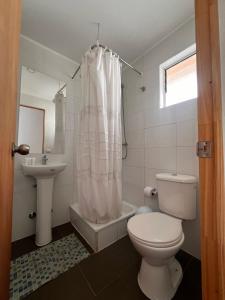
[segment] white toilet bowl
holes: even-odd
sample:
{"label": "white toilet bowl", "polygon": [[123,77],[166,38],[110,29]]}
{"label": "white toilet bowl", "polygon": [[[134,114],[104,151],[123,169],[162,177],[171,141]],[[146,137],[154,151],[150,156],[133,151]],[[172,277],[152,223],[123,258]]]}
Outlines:
{"label": "white toilet bowl", "polygon": [[180,265],[174,257],[181,247],[184,241],[184,235],[182,229],[182,220],[157,212],[151,212],[145,214],[137,215],[131,218],[128,222],[127,229],[128,227],[128,233],[133,244],[137,251],[141,254],[142,258],[141,268],[138,275],[138,282],[141,289],[146,296],[152,300],[169,300],[173,298],[182,279],[182,270]]}

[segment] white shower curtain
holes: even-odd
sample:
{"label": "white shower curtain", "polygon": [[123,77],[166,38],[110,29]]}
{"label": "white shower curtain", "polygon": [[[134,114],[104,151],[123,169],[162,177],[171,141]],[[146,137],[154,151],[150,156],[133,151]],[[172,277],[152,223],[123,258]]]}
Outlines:
{"label": "white shower curtain", "polygon": [[77,160],[78,176],[78,193],[79,205],[82,216],[88,220],[95,223],[105,223],[120,216],[121,212],[122,198],[121,185],[122,151],[121,122],[121,68],[118,56],[106,51],[99,46],[93,50],[88,51],[84,56],[81,67],[82,95],[82,105],[80,113],[78,152]]}
{"label": "white shower curtain", "polygon": [[59,154],[63,154],[65,149],[65,112],[64,114],[65,105],[64,101],[65,99],[64,95],[61,93],[57,93],[53,101],[55,104],[55,132],[54,147],[52,152],[55,153]]}

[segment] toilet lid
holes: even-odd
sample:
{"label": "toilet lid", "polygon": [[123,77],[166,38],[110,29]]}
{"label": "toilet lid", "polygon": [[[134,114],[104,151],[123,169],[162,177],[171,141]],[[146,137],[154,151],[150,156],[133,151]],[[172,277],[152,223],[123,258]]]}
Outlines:
{"label": "toilet lid", "polygon": [[181,239],[183,234],[181,220],[175,218],[158,212],[153,212],[134,216],[129,221],[127,226],[129,231],[132,235],[138,239],[144,241],[142,242],[163,246],[165,243],[165,246],[170,244],[176,241]]}

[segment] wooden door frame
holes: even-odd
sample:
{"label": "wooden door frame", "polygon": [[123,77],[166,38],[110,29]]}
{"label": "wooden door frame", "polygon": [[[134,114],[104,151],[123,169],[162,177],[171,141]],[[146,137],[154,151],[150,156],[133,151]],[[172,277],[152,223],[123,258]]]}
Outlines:
{"label": "wooden door frame", "polygon": [[218,0],[195,0],[196,39],[197,49],[198,100],[198,127],[199,141],[212,141],[213,154],[211,158],[199,158],[199,174],[200,180],[199,184],[200,198],[201,232],[201,251],[202,273],[202,292],[204,300],[225,300],[225,259],[224,244],[225,222],[224,183],[224,170],[222,124],[222,109],[220,59],[219,28],[218,9]]}
{"label": "wooden door frame", "polygon": [[11,154],[12,148],[12,144],[15,140],[16,122],[16,107],[18,75],[19,38],[20,30],[20,25],[21,5],[20,0],[0,0],[0,88],[1,92],[0,101],[0,299],[5,300],[9,299],[9,274],[11,250],[11,238],[12,216],[13,182],[13,172],[14,166]]}

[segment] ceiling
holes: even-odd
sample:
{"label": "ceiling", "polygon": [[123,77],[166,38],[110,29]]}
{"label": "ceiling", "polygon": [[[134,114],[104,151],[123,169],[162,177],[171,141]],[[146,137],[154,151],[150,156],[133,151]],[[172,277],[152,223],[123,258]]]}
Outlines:
{"label": "ceiling", "polygon": [[152,47],[155,43],[188,19],[194,14],[194,0],[115,0],[113,1],[106,0],[23,0],[22,21],[22,33],[32,39],[80,63],[82,55],[97,39],[97,26],[93,22],[101,22],[100,35],[100,42],[111,48],[123,58],[130,62],[145,52],[148,48]]}

